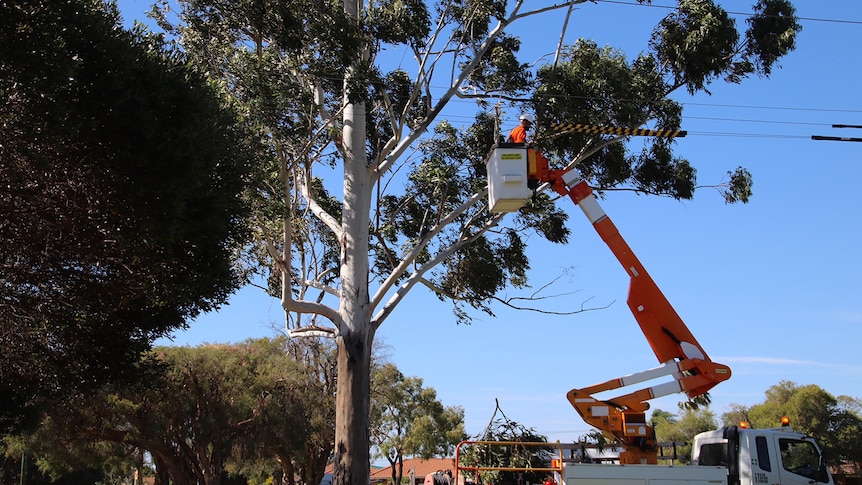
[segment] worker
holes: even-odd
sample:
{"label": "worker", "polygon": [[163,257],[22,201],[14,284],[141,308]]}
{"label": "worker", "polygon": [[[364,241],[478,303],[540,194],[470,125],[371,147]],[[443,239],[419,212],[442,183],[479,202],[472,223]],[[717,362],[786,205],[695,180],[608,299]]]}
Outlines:
{"label": "worker", "polygon": [[534,122],[534,117],[530,114],[522,114],[520,117],[520,124],[511,131],[507,139],[507,143],[525,144],[527,137],[527,132],[531,127]]}

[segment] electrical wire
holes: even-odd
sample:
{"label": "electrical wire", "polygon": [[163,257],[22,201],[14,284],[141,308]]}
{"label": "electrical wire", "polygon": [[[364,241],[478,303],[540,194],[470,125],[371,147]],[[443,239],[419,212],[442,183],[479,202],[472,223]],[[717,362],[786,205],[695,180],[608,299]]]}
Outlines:
{"label": "electrical wire", "polygon": [[[647,4],[629,2],[618,0],[592,0],[600,3],[604,3],[640,7],[648,7],[672,10],[678,10],[677,6],[657,5],[651,3]],[[797,17],[796,17],[798,21],[814,22],[837,23],[855,25],[862,25],[862,21],[851,20],[831,19],[808,17]],[[750,13],[742,12],[726,11],[730,15],[749,17],[754,16]]]}

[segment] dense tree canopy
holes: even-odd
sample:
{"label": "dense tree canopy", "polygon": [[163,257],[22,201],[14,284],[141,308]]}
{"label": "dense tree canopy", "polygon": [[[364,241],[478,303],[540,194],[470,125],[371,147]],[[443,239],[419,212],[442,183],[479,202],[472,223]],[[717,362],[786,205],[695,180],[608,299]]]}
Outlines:
{"label": "dense tree canopy", "polygon": [[116,10],[99,0],[0,1],[0,142],[0,240],[0,428],[23,423],[43,398],[92,387],[111,378],[134,378],[139,358],[153,340],[185,324],[188,319],[222,304],[239,282],[231,267],[235,246],[247,239],[242,220],[245,205],[240,195],[255,152],[255,137],[239,123],[237,114],[202,75],[186,67],[183,53],[163,46],[161,37],[120,28]]}
{"label": "dense tree canopy", "polygon": [[[522,482],[527,483],[542,483],[548,473],[531,470],[538,468],[550,468],[551,459],[556,456],[556,449],[546,445],[547,437],[540,434],[533,428],[524,423],[519,423],[508,418],[498,404],[485,430],[470,439],[477,443],[465,444],[458,450],[461,466],[467,467],[488,468],[492,470],[477,471],[467,479],[477,483],[492,483],[510,485]],[[508,468],[521,469],[518,471],[493,470],[494,468]]]}
{"label": "dense tree canopy", "polygon": [[859,411],[860,399],[847,396],[836,397],[814,384],[801,386],[791,381],[782,381],[766,390],[764,402],[749,407],[737,406],[734,413],[723,416],[724,421],[735,425],[742,416],[755,427],[775,427],[779,425],[782,416],[787,416],[795,430],[815,438],[824,450],[830,464],[836,465],[843,461],[862,463],[862,415]]}
{"label": "dense tree canopy", "polygon": [[438,400],[434,389],[423,387],[422,378],[404,376],[394,364],[386,363],[375,368],[372,375],[371,417],[371,437],[381,457],[385,457],[390,463],[392,471],[392,483],[400,483],[403,475],[403,457],[408,456],[425,458],[453,456],[455,445],[466,438],[464,427],[464,410],[459,407],[446,407]]}
{"label": "dense tree canopy", "polygon": [[[823,449],[829,464],[835,466],[843,462],[853,462],[858,467],[862,461],[862,441],[859,436],[862,429],[862,407],[858,398],[846,396],[835,397],[817,385],[801,386],[791,381],[781,381],[765,391],[765,401],[753,405],[731,404],[728,410],[721,415],[721,426],[737,426],[744,422],[754,428],[774,428],[780,426],[782,416],[788,417],[792,428],[796,431],[813,437]],[[690,453],[690,444],[695,434],[712,429],[719,425],[712,412],[707,409],[683,409],[679,416],[658,409],[653,411],[651,418],[659,441],[688,443],[689,445],[678,449],[679,454],[684,457]]]}
{"label": "dense tree canopy", "polygon": [[152,353],[158,366],[145,382],[135,385],[106,387],[91,395],[80,395],[52,409],[38,431],[19,440],[21,448],[16,450],[38,457],[41,469],[56,476],[84,467],[128,469],[139,466],[144,451],[152,458],[157,484],[195,484],[218,485],[226,469],[264,482],[270,476],[280,483],[292,483],[298,475],[302,483],[319,483],[333,446],[334,410],[331,377],[321,379],[320,370],[312,360],[296,360],[300,354],[325,355],[321,350],[280,338],[256,340],[234,345],[206,345],[199,347],[158,347]]}
{"label": "dense tree canopy", "polygon": [[[66,478],[90,469],[109,477],[127,478],[144,469],[144,453],[148,455],[157,484],[219,483],[227,473],[252,483],[319,484],[333,453],[335,364],[333,346],[327,341],[278,338],[250,340],[239,344],[190,347],[156,347],[148,366],[151,370],[143,382],[121,386],[105,386],[88,395],[81,394],[50,409],[37,432],[0,436],[0,457],[11,461],[23,455],[30,457],[45,476]],[[452,456],[455,444],[465,438],[462,408],[445,406],[438,400],[434,388],[423,387],[421,379],[405,376],[392,364],[384,361],[374,367],[372,434],[385,455],[396,446],[400,455],[424,457]],[[0,463],[0,476],[14,482],[20,465],[8,467]]]}
{"label": "dense tree canopy", "polygon": [[716,429],[716,422],[715,415],[707,409],[682,409],[680,417],[657,409],[651,414],[651,421],[655,430],[657,441],[661,443],[675,443],[679,444],[674,449],[681,461],[687,463],[691,455],[693,439],[699,433]]}

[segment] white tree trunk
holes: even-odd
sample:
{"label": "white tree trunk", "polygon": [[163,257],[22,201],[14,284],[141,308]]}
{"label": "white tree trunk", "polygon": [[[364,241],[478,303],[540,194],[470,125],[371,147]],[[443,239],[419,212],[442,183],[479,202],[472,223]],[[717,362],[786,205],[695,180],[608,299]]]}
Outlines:
{"label": "white tree trunk", "polygon": [[[366,119],[365,104],[347,104],[343,114],[344,186],[340,272],[342,286],[339,311],[342,323],[337,336],[337,355],[338,374],[337,378],[334,485],[367,485],[370,476],[368,422],[369,416],[371,351],[374,333],[371,323],[368,272],[368,229],[370,217],[370,204],[373,186],[366,156]],[[362,0],[345,0],[345,13],[351,18],[358,19],[362,6]],[[349,69],[344,78],[348,81],[354,69]]]}

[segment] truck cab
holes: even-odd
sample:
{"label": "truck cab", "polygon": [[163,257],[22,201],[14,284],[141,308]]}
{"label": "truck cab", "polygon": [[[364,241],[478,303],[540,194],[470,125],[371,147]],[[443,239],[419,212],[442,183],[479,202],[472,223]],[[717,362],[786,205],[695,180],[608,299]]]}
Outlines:
{"label": "truck cab", "polygon": [[789,428],[752,429],[738,426],[732,426],[699,434],[695,438],[692,454],[692,464],[704,466],[722,466],[728,468],[728,485],[767,484],[800,485],[824,484],[833,485],[833,481],[828,471],[821,451],[815,442],[807,436],[794,432]]}

